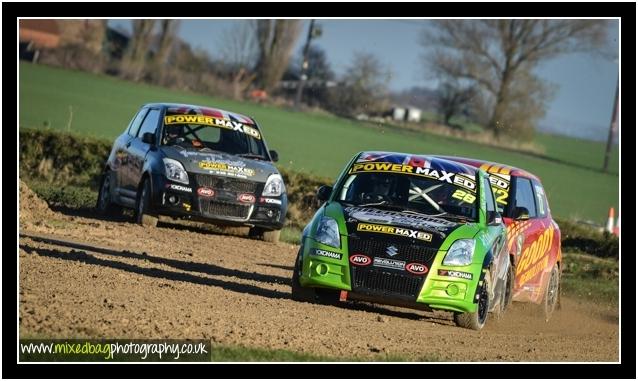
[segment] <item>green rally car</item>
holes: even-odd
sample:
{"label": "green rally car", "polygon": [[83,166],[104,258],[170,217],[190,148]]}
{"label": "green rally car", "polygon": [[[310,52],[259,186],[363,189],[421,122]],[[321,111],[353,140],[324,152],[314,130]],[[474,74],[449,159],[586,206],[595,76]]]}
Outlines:
{"label": "green rally car", "polygon": [[490,312],[499,318],[507,306],[511,293],[510,265],[506,249],[506,230],[496,206],[488,176],[485,171],[459,163],[429,156],[384,152],[361,152],[354,157],[340,175],[334,187],[324,186],[319,188],[317,196],[324,203],[304,230],[292,278],[292,295],[295,300],[313,302],[356,300],[428,310],[445,310],[453,312],[457,325],[477,330],[482,329]]}

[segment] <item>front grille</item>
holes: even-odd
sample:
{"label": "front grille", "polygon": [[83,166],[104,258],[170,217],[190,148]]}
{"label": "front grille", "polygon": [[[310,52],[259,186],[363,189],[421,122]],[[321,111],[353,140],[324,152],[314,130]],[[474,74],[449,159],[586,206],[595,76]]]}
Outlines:
{"label": "front grille", "polygon": [[244,193],[250,193],[257,194],[258,189],[261,184],[256,182],[233,179],[202,174],[196,174],[196,180],[199,186],[204,186],[216,189],[223,189],[228,191]]}
{"label": "front grille", "polygon": [[[353,291],[365,294],[379,296],[389,296],[403,298],[409,300],[415,300],[427,275],[415,275],[403,270],[390,270],[369,265],[364,267],[351,266],[352,284]],[[407,264],[413,262],[421,263],[430,268],[439,249],[408,243],[400,243],[395,240],[388,240],[369,238],[364,239],[357,236],[350,236],[348,242],[350,254],[363,254],[373,259],[374,257],[387,258],[403,261]],[[389,245],[396,247],[396,253],[393,257],[387,253]]]}
{"label": "front grille", "polygon": [[352,265],[353,283],[353,291],[357,291],[366,294],[386,296],[403,297],[411,299],[416,299],[421,287],[423,277],[412,276],[395,273],[373,268],[358,268]]}
{"label": "front grille", "polygon": [[201,199],[200,202],[200,209],[203,214],[207,214],[212,216],[225,217],[230,217],[246,219],[250,212],[251,205],[246,205],[227,203]]}
{"label": "front grille", "polygon": [[[389,258],[406,261],[406,263],[417,262],[425,264],[429,267],[433,261],[439,249],[424,247],[420,245],[396,243],[392,241],[373,239],[364,239],[352,236],[349,239],[349,249],[350,253],[361,253],[373,257],[380,257]],[[396,256],[389,256],[386,252],[389,246],[394,246],[397,250]]]}

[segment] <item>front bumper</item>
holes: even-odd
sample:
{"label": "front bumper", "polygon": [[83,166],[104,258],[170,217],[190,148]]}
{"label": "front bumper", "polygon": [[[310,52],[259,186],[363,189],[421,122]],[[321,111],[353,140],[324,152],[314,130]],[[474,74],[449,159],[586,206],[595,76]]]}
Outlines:
{"label": "front bumper", "polygon": [[[384,269],[377,269],[372,283],[379,286],[374,289],[361,287],[362,281],[354,281],[356,276],[349,261],[348,240],[342,238],[342,249],[337,249],[321,244],[307,236],[302,243],[302,256],[303,262],[300,283],[303,287],[315,287],[348,291],[348,298],[420,309],[431,310],[444,310],[458,312],[474,312],[477,308],[475,301],[476,290],[480,280],[477,274],[481,274],[481,265],[477,264],[461,267],[449,267],[440,265],[446,252],[439,251],[419,284],[415,297],[397,294],[396,290],[400,290],[404,287],[398,283],[404,281],[414,281],[415,277],[411,277],[398,271],[388,271]],[[472,279],[463,279],[449,275],[460,275],[459,272],[463,274],[472,274]],[[384,291],[385,284],[393,290]],[[387,277],[388,281],[383,281],[382,277]]]}
{"label": "front bumper", "polygon": [[[246,189],[236,189],[239,181],[235,180],[234,189],[220,187],[214,188],[197,182],[197,177],[189,173],[190,185],[181,184],[167,180],[165,176],[158,176],[154,179],[154,183],[152,208],[156,213],[173,217],[231,226],[246,226],[277,230],[283,228],[287,207],[287,198],[285,194],[279,197],[271,197],[265,198],[260,196],[263,189],[263,184],[257,183],[251,184],[247,181],[242,181],[240,186]],[[201,188],[213,189],[214,195],[202,195],[197,192]],[[252,200],[240,201],[239,195],[251,195]]]}

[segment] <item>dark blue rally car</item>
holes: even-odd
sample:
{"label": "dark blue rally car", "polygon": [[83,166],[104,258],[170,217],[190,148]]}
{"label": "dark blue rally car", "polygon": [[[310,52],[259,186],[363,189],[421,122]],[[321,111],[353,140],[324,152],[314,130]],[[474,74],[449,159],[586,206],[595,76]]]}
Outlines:
{"label": "dark blue rally car", "polygon": [[286,189],[281,175],[273,164],[279,159],[276,151],[268,150],[260,128],[253,118],[219,109],[193,105],[157,103],[142,106],[123,133],[116,139],[104,168],[97,204],[98,212],[105,215],[121,212],[122,207],[133,208],[136,222],[145,225],[155,226],[160,215],[210,222],[218,225],[250,227],[250,235],[275,243],[285,220],[287,205]]}

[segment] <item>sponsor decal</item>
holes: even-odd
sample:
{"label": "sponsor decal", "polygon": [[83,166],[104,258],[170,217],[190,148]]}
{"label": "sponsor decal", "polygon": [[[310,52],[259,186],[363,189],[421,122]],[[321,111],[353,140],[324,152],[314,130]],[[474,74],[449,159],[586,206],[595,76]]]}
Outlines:
{"label": "sponsor decal", "polygon": [[200,168],[221,174],[240,177],[250,177],[255,175],[255,171],[253,169],[242,166],[231,165],[225,162],[213,161],[202,161],[198,163]]}
{"label": "sponsor decal", "polygon": [[241,202],[248,203],[254,203],[255,201],[255,197],[253,194],[243,193],[238,195],[237,200]]}
{"label": "sponsor decal", "polygon": [[444,230],[456,226],[456,223],[446,220],[440,218],[417,215],[403,214],[399,212],[386,210],[382,210],[370,208],[352,207],[346,207],[344,210],[351,219],[372,223],[379,223],[383,224],[408,226],[417,229],[427,229]]}
{"label": "sponsor decal", "polygon": [[476,184],[473,176],[467,174],[463,174],[432,169],[430,168],[404,164],[399,164],[384,162],[368,162],[366,163],[354,163],[348,174],[354,174],[364,172],[383,172],[407,174],[429,178],[447,182],[466,189],[472,192],[476,193]]}
{"label": "sponsor decal", "polygon": [[429,269],[424,264],[418,263],[409,263],[405,265],[405,270],[411,273],[418,275],[422,275],[428,272]]}
{"label": "sponsor decal", "polygon": [[372,260],[368,256],[361,254],[355,254],[351,256],[350,256],[349,260],[351,264],[358,266],[367,266],[371,264]]}
{"label": "sponsor decal", "polygon": [[197,191],[198,195],[202,196],[203,197],[212,197],[215,195],[215,191],[213,189],[206,187],[199,187]]}
{"label": "sponsor decal", "polygon": [[233,121],[227,119],[201,115],[169,115],[164,118],[164,125],[185,124],[198,124],[227,129],[244,133],[257,139],[261,139],[261,136],[258,130],[242,123]]}
{"label": "sponsor decal", "polygon": [[496,198],[496,202],[501,205],[507,205],[507,201],[509,194],[510,181],[511,177],[509,175],[501,174],[489,173],[489,180],[493,191]]}
{"label": "sponsor decal", "polygon": [[192,192],[192,188],[180,185],[174,184],[167,184],[167,188],[174,190],[185,192]]}
{"label": "sponsor decal", "polygon": [[182,204],[184,208],[186,211],[190,211],[191,209],[191,205],[187,203],[184,203]]}
{"label": "sponsor decal", "polygon": [[316,256],[321,256],[340,260],[342,258],[342,254],[330,251],[319,249],[314,249],[310,251],[310,254]]}
{"label": "sponsor decal", "polygon": [[377,267],[381,267],[393,269],[403,270],[405,267],[406,262],[398,260],[376,257],[375,256],[373,266]]}
{"label": "sponsor decal", "polygon": [[517,281],[519,286],[533,278],[545,269],[549,263],[549,255],[552,246],[554,235],[554,230],[553,225],[550,225],[538,238],[524,249],[519,259],[516,269]]}
{"label": "sponsor decal", "polygon": [[386,250],[386,254],[387,254],[392,257],[398,254],[398,249],[393,245],[389,246],[388,246]]}
{"label": "sponsor decal", "polygon": [[260,199],[260,203],[263,203],[281,205],[282,203],[282,201],[278,199],[269,198],[261,197]]}
{"label": "sponsor decal", "polygon": [[462,279],[471,280],[473,279],[473,274],[471,273],[452,270],[439,269],[438,271],[438,275],[443,276],[458,278]]}
{"label": "sponsor decal", "polygon": [[429,242],[432,240],[432,234],[415,230],[391,226],[373,224],[363,223],[358,223],[357,227],[357,231],[358,231],[389,234],[394,235],[417,239]]}

